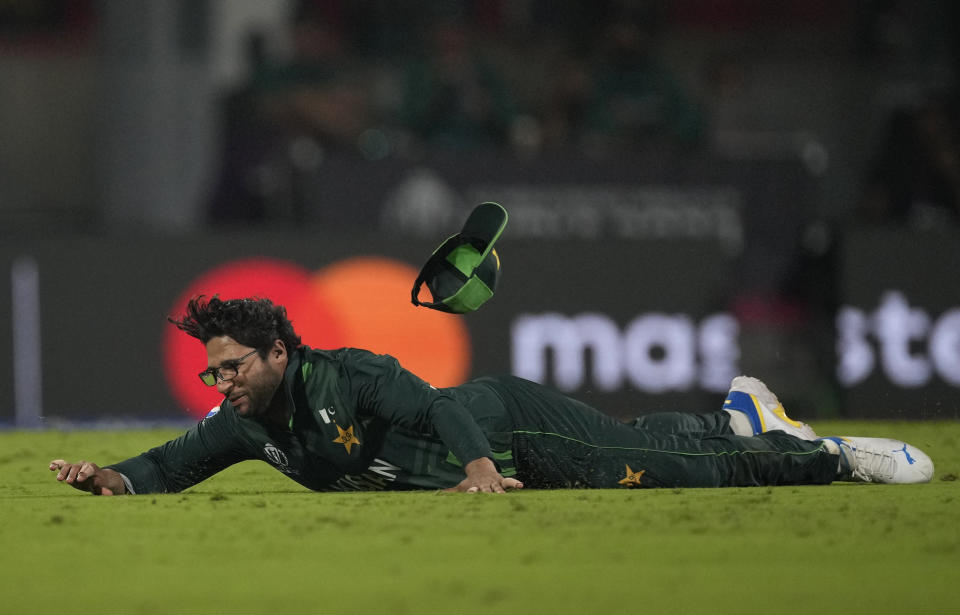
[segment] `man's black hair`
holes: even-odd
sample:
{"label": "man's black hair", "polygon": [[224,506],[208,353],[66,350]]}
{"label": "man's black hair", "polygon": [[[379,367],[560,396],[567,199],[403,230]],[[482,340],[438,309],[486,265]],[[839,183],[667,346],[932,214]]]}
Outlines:
{"label": "man's black hair", "polygon": [[262,357],[278,338],[283,341],[288,352],[292,352],[301,345],[301,339],[296,333],[283,306],[274,304],[271,300],[264,298],[250,298],[222,300],[216,295],[204,302],[204,294],[189,299],[186,309],[186,313],[180,321],[168,316],[168,320],[181,330],[205,344],[213,337],[228,336],[243,345],[259,350]]}

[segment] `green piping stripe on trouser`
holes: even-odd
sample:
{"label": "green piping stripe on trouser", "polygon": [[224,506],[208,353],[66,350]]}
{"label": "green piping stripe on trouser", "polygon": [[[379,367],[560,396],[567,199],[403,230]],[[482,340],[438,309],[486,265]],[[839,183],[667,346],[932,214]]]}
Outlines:
{"label": "green piping stripe on trouser", "polygon": [[[718,451],[700,452],[670,451],[640,447],[607,446],[589,443],[566,435],[548,432],[540,432],[525,430],[514,430],[514,434],[528,435],[549,436],[565,439],[582,445],[599,449],[630,451],[638,451],[654,453],[694,456],[709,456],[746,454],[769,453],[793,455],[808,455],[820,452],[824,447],[823,443],[818,443],[818,447],[814,450],[810,451],[751,450]],[[507,453],[508,458],[512,457],[512,453]]]}

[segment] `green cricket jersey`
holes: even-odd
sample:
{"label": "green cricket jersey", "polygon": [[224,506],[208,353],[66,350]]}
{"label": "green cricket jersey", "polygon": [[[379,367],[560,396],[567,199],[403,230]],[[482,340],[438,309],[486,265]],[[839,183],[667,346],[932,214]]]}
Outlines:
{"label": "green cricket jersey", "polygon": [[[239,416],[226,399],[202,421],[180,437],[134,458],[109,466],[125,475],[135,493],[174,492],[183,490],[242,460],[261,459],[306,487],[317,490],[442,488],[454,486],[465,477],[461,464],[482,457],[494,458],[490,440],[464,405],[447,390],[436,389],[403,368],[392,357],[349,348],[327,351],[302,347],[292,354],[281,385],[294,412],[290,424],[283,429]],[[481,419],[488,429],[502,429],[507,417],[494,409],[494,414]],[[500,451],[495,457],[509,457]]]}

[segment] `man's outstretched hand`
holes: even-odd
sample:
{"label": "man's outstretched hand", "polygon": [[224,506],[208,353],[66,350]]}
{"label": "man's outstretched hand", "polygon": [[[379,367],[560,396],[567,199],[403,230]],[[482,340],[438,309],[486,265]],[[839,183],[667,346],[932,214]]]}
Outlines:
{"label": "man's outstretched hand", "polygon": [[515,478],[505,478],[497,471],[496,467],[490,459],[485,457],[468,462],[464,469],[468,477],[456,486],[445,490],[451,492],[461,492],[474,493],[478,492],[493,493],[504,493],[509,490],[522,489],[524,484]]}
{"label": "man's outstretched hand", "polygon": [[118,495],[127,493],[122,476],[116,471],[99,467],[94,462],[82,461],[74,463],[69,463],[62,459],[56,459],[50,462],[49,469],[57,472],[56,479],[60,481],[64,481],[77,489],[90,492],[95,495]]}

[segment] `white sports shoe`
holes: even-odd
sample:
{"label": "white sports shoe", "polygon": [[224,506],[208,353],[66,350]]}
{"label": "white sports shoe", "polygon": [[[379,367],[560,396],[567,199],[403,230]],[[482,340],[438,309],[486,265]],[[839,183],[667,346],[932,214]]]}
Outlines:
{"label": "white sports shoe", "polygon": [[840,460],[837,480],[891,484],[927,483],[931,480],[934,470],[934,463],[924,452],[904,442],[895,439],[860,437],[829,437],[820,439],[829,451],[840,456]]}
{"label": "white sports shoe", "polygon": [[731,383],[731,387],[722,409],[730,411],[735,410],[744,413],[749,420],[754,435],[770,431],[779,430],[805,440],[816,440],[817,436],[813,429],[807,424],[790,419],[776,396],[758,379],[746,376],[737,376]]}

